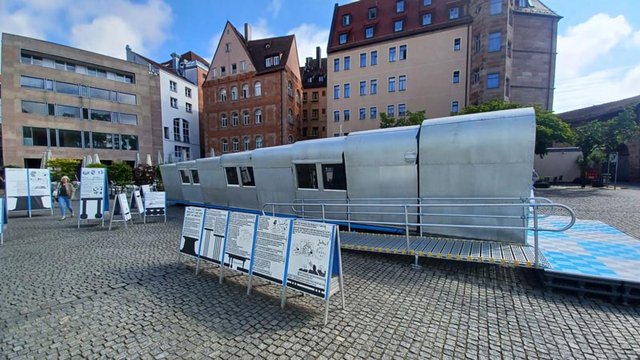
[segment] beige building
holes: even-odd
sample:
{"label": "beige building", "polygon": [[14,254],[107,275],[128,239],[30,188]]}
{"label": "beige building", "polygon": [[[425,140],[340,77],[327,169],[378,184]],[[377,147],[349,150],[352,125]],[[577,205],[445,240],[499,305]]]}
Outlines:
{"label": "beige building", "polygon": [[328,54],[328,94],[327,136],[337,136],[356,131],[379,128],[381,112],[395,118],[402,117],[409,111],[415,112],[424,110],[427,118],[448,116],[462,111],[465,107],[497,99],[525,104],[537,104],[546,109],[552,109],[557,25],[560,17],[538,0],[362,0],[335,7],[327,50]]}
{"label": "beige building", "polygon": [[86,51],[30,38],[2,33],[3,104],[2,108],[3,158],[5,165],[40,167],[43,153],[50,149],[54,158],[68,158],[81,159],[88,154],[98,154],[102,162],[107,164],[115,160],[124,160],[133,164],[138,153],[143,160],[147,154],[155,155],[162,150],[162,130],[160,112],[160,90],[158,76],[150,73],[147,67],[122,60]]}

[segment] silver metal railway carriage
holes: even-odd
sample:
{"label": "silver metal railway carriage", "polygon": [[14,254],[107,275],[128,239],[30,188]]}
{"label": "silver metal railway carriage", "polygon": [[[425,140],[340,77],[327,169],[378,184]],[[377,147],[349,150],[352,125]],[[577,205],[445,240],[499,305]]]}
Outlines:
{"label": "silver metal railway carriage", "polygon": [[[268,204],[289,204],[278,208],[278,212],[298,216],[322,218],[352,224],[388,224],[391,229],[399,223],[456,225],[461,223],[484,227],[429,227],[428,233],[525,244],[528,215],[522,204],[530,195],[535,136],[535,116],[533,108],[527,108],[426,120],[419,126],[375,130],[351,133],[347,136],[298,142],[294,144],[253,150],[161,166],[161,170],[168,200],[179,203],[258,211]],[[387,204],[405,204],[404,214],[385,211]],[[485,206],[492,201],[503,203],[507,198],[518,206]],[[459,206],[451,199],[464,199],[465,206]],[[356,212],[345,203],[359,208]],[[423,226],[411,227],[422,231]],[[323,204],[321,209],[313,204]]]}

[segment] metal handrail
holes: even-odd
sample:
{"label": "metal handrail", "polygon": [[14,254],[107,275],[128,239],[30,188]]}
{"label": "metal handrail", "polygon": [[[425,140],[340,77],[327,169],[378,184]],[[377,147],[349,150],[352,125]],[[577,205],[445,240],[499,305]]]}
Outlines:
{"label": "metal handrail", "polygon": [[[289,203],[267,203],[263,205],[262,213],[266,215],[265,209],[270,208],[272,214],[276,215],[276,208],[289,207],[292,214],[307,219],[325,222],[346,222],[350,231],[352,223],[399,227],[404,228],[407,245],[407,251],[410,251],[410,228],[418,228],[421,236],[423,228],[431,227],[489,229],[498,230],[521,230],[532,231],[534,235],[535,266],[539,267],[539,231],[556,232],[566,231],[574,225],[576,220],[575,214],[572,209],[565,205],[553,203],[550,199],[544,198],[530,197],[532,198],[428,198],[384,199],[378,200],[415,200],[419,202],[414,204],[400,203],[372,203],[375,199],[345,199],[343,203],[330,202],[342,200],[330,200],[326,202],[307,202],[303,200]],[[507,219],[521,219],[528,222],[525,226],[456,224],[421,223],[424,216],[460,218]],[[424,212],[423,209],[436,208],[509,208],[518,207],[522,208],[522,215],[504,215],[482,214],[477,215],[448,213],[434,213]],[[538,226],[539,208],[564,209],[570,216],[570,222],[561,228],[542,228]],[[351,220],[353,215],[363,215],[404,216],[404,221]],[[519,201],[519,203],[454,203],[424,204],[422,200],[436,200],[441,201],[468,201],[472,200],[481,201]],[[372,207],[383,209],[397,209],[396,211],[388,212],[380,210],[376,211],[353,211],[355,209]],[[336,214],[347,215],[347,220],[327,218],[327,214]],[[343,207],[346,211],[327,211],[327,208]],[[409,217],[419,217],[420,221],[415,222],[409,221]],[[307,214],[318,214],[322,217],[308,217]],[[353,202],[368,201],[363,204]],[[418,255],[416,254],[416,265],[418,260]],[[527,221],[533,219],[533,224]],[[415,207],[415,211],[409,211]],[[307,209],[310,207],[316,210]]]}

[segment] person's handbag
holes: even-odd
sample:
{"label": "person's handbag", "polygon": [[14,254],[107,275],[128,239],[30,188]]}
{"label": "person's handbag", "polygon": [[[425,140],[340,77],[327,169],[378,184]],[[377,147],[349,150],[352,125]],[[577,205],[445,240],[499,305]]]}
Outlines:
{"label": "person's handbag", "polygon": [[58,199],[58,191],[57,189],[53,190],[52,195],[52,196],[55,202],[56,201],[57,203]]}

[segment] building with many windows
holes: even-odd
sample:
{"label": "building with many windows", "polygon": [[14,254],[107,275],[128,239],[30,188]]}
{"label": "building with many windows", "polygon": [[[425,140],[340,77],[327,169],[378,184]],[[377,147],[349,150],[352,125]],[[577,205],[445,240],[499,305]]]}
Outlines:
{"label": "building with many windows", "polygon": [[249,26],[245,25],[245,35],[240,34],[231,23],[227,22],[211,64],[204,87],[204,109],[206,120],[203,127],[205,148],[213,150],[216,154],[234,152],[295,142],[299,135],[302,88],[296,43],[294,35],[255,40],[251,40]]}
{"label": "building with many windows", "polygon": [[162,149],[159,102],[159,85],[158,76],[149,73],[148,67],[86,51],[35,39],[4,33],[2,37],[3,105],[2,109],[3,153],[4,164],[31,167],[40,167],[43,153],[50,149],[54,158],[70,158],[81,159],[88,154],[98,154],[104,164],[119,159],[134,164],[138,153],[142,156],[155,154]]}
{"label": "building with many windows", "polygon": [[[127,46],[127,60],[147,66],[150,72],[158,74],[160,83],[160,97],[162,120],[163,162],[173,162],[190,160],[200,158],[201,151],[200,146],[199,92],[197,72],[191,72],[191,79],[187,79],[185,70],[187,62],[180,62],[180,58],[176,53],[171,54],[173,60],[160,64],[134,52]],[[197,63],[191,66],[198,67]]]}
{"label": "building with many windows", "polygon": [[302,98],[302,115],[300,139],[310,139],[326,137],[326,129],[327,117],[326,113],[327,101],[326,91],[327,81],[327,59],[321,57],[321,48],[316,47],[316,59],[309,57],[306,59],[305,66],[300,68],[303,89]]}
{"label": "building with many windows", "polygon": [[428,119],[457,113],[470,104],[477,104],[497,98],[520,103],[541,105],[545,109],[552,109],[556,40],[558,16],[538,0],[391,0],[382,2],[374,0],[362,0],[335,7],[327,50],[328,54],[328,136],[338,136],[354,131],[378,128],[381,112],[390,117],[402,117],[409,111],[425,111]]}

